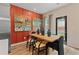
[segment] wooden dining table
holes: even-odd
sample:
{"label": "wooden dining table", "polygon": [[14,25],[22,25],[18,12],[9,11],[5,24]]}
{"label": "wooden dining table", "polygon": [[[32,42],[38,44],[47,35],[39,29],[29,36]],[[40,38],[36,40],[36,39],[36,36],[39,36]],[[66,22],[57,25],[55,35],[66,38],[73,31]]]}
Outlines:
{"label": "wooden dining table", "polygon": [[56,35],[51,35],[49,38],[47,35],[35,34],[30,34],[30,36],[37,38],[39,38],[36,40],[39,40],[48,42],[46,45],[47,50],[46,53],[47,55],[48,53],[48,47],[50,47],[57,50],[58,51],[58,55],[64,55],[64,50],[63,41],[63,37]]}
{"label": "wooden dining table", "polygon": [[50,37],[46,36],[48,35],[44,35],[38,34],[40,35],[36,34],[29,34],[34,37],[39,38],[38,40],[41,40],[49,42],[53,42],[57,40],[59,40],[57,39],[61,37],[60,36],[54,35]]}

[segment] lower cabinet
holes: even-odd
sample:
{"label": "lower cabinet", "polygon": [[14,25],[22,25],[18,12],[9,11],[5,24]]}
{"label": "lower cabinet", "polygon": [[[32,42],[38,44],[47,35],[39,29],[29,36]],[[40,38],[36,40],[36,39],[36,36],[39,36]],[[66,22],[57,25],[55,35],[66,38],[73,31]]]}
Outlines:
{"label": "lower cabinet", "polygon": [[11,40],[11,42],[12,44],[21,42],[29,40],[28,39],[29,32],[15,32],[17,33],[12,33]]}

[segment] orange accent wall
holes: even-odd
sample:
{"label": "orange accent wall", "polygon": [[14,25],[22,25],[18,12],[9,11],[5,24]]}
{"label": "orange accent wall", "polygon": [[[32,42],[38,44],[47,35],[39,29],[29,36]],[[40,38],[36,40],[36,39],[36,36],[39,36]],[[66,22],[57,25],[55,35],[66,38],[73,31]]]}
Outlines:
{"label": "orange accent wall", "polygon": [[[10,21],[11,25],[11,42],[12,44],[25,41],[28,39],[27,36],[29,35],[30,31],[26,31],[22,32],[24,31],[20,32],[15,32],[14,29],[14,15],[17,14],[24,16],[22,17],[26,17],[31,20],[32,20],[37,17],[41,18],[41,20],[43,16],[41,15],[43,14],[39,14],[32,11],[21,8],[17,6],[15,6],[11,4],[10,7],[10,17],[11,23]],[[26,39],[24,39],[24,38],[26,35]]]}

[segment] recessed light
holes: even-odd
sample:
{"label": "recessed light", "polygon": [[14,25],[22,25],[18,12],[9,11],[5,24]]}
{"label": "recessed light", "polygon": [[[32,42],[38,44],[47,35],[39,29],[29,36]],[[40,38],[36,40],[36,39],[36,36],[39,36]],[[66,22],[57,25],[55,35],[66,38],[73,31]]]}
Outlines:
{"label": "recessed light", "polygon": [[36,11],[36,8],[32,9]]}

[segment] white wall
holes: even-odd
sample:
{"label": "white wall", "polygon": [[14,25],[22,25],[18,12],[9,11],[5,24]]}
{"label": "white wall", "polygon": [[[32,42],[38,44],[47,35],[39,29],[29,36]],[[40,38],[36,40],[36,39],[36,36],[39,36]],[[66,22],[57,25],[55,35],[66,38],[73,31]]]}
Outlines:
{"label": "white wall", "polygon": [[67,32],[68,39],[67,37],[68,43],[68,45],[76,48],[79,48],[79,4],[70,4],[72,5],[68,5],[66,6],[55,10],[45,14],[43,15],[46,16],[52,14],[53,15],[52,20],[52,26],[51,26],[54,31],[55,31],[55,30],[56,26],[55,28],[56,22],[56,17],[67,16],[67,30],[68,34]]}
{"label": "white wall", "polygon": [[9,18],[10,16],[10,6],[5,6],[7,5],[0,4],[0,17],[2,17]]}
{"label": "white wall", "polygon": [[8,20],[0,20],[0,33],[6,33],[10,32],[10,21]]}
{"label": "white wall", "polygon": [[0,39],[0,55],[8,55],[8,39]]}
{"label": "white wall", "polygon": [[3,4],[0,3],[0,33],[5,33],[10,32],[10,6]]}

